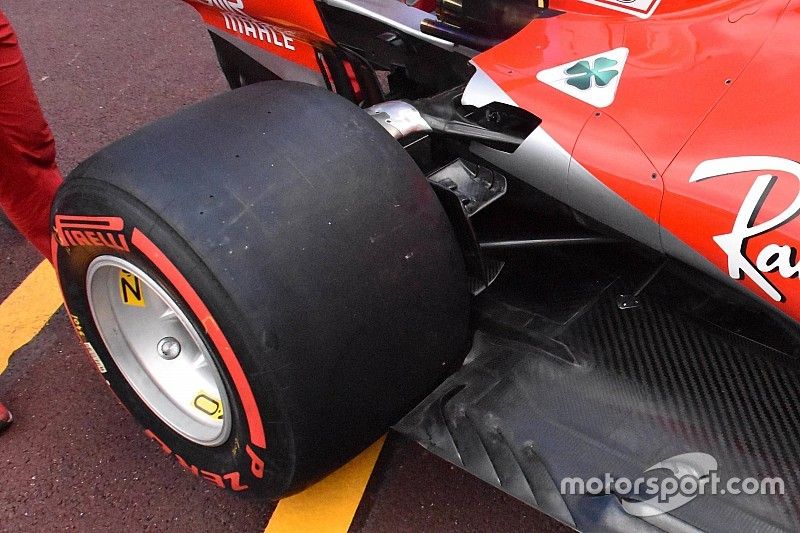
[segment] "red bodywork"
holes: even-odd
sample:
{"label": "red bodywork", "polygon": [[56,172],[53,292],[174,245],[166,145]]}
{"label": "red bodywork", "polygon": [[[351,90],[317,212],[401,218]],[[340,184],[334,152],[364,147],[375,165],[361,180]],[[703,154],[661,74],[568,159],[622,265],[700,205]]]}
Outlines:
{"label": "red bodywork", "polygon": [[[800,48],[800,0],[727,0],[706,2],[643,0],[552,0],[549,7],[563,14],[535,20],[514,36],[472,60],[515,104],[539,116],[548,135],[580,166],[661,229],[657,231],[659,244],[648,244],[727,280],[733,279],[793,319],[800,320],[800,289],[797,250],[800,245],[800,163],[800,130],[796,129],[798,89],[793,78]],[[314,47],[331,44],[314,1],[247,0],[246,13],[291,39],[294,51],[277,45],[245,26],[232,27],[230,16],[243,10],[242,0],[190,0],[207,23],[311,70],[320,71]],[[541,73],[611,51],[627,54],[611,103],[594,105],[540,80]],[[574,187],[565,176],[552,175],[547,179],[564,181],[564,188]]]}
{"label": "red bodywork", "polygon": [[321,43],[332,45],[313,0],[292,1],[286,0],[249,0],[245,8],[243,0],[187,0],[201,15],[205,23],[267,51],[311,70],[320,71],[314,47]]}
{"label": "red bodywork", "polygon": [[[798,88],[793,78],[800,48],[800,1],[775,0],[663,3],[646,19],[576,0],[560,0],[549,5],[567,13],[533,22],[512,38],[477,57],[475,61],[517,104],[541,117],[549,134],[595,177],[682,242],[759,296],[795,319],[800,321],[800,294],[796,252],[800,243],[800,222],[795,217],[799,206],[792,205],[800,193],[800,165],[794,162],[800,154],[800,130],[796,129]],[[537,80],[540,70],[624,46],[629,52],[613,103],[601,110]],[[747,159],[732,163],[739,172],[689,181],[702,162],[726,157],[776,157],[754,161],[757,168],[749,168]],[[776,176],[762,194],[753,193],[754,205],[742,205],[760,175]],[[714,239],[732,234],[726,250]],[[674,252],[665,241],[665,251]]]}

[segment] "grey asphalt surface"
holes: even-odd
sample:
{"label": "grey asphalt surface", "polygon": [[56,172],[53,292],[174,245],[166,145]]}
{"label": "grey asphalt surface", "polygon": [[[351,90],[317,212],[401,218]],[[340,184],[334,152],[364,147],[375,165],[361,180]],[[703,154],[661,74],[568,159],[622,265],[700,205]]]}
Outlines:
{"label": "grey asphalt surface", "polygon": [[[0,437],[0,531],[80,530],[262,531],[275,503],[232,495],[187,474],[147,438],[109,390],[83,352],[62,310],[32,342],[17,352],[0,378],[0,398],[14,410],[16,423]],[[176,0],[102,1],[0,0],[19,35],[42,106],[57,139],[59,168],[65,173],[94,151],[146,123],[228,88],[217,66],[208,36],[192,8]],[[351,529],[355,531],[561,531],[557,523],[394,435],[387,442]],[[33,249],[0,220],[0,298],[5,298],[41,260]]]}

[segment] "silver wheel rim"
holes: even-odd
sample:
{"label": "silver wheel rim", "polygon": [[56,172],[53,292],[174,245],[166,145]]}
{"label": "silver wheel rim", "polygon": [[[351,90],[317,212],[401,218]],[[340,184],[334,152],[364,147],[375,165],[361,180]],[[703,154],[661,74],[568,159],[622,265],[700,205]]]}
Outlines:
{"label": "silver wheel rim", "polygon": [[170,295],[148,275],[131,263],[114,256],[99,256],[88,267],[86,285],[89,305],[95,323],[112,359],[127,381],[150,410],[177,433],[198,444],[211,447],[225,442],[230,434],[230,404],[218,369],[201,335]]}

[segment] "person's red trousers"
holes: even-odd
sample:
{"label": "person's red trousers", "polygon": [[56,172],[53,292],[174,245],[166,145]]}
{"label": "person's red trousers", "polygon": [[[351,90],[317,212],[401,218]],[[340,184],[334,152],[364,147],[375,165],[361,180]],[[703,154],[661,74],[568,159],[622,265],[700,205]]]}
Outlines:
{"label": "person's red trousers", "polygon": [[11,221],[30,242],[46,257],[50,258],[50,238],[49,217],[52,200],[62,179],[55,162],[55,143],[36,96],[14,31],[5,15],[0,10],[0,206]]}

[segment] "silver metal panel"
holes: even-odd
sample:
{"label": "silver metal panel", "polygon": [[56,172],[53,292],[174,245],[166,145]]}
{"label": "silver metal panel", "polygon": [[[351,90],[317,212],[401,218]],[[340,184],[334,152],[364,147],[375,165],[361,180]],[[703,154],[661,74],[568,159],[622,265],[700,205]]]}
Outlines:
{"label": "silver metal panel", "polygon": [[462,105],[474,106],[479,108],[495,102],[510,105],[515,107],[519,107],[506,92],[501,89],[493,79],[489,76],[473,62],[471,62],[476,71],[467,84],[462,95],[461,101]]}
{"label": "silver metal panel", "polygon": [[542,191],[565,202],[568,192],[567,181],[571,157],[543,128],[539,127],[512,153],[503,152],[478,143],[472,143],[470,151],[496,165],[512,175],[527,182]]}
{"label": "silver metal panel", "polygon": [[659,225],[596,178],[581,165],[540,126],[523,143],[515,152],[508,154],[474,142],[471,148],[473,152],[528,183],[579,211],[624,234],[657,250],[662,251]]}
{"label": "silver metal panel", "polygon": [[572,159],[569,172],[569,191],[567,203],[579,211],[644,244],[658,251],[663,251],[660,235],[660,225],[600,181],[574,159]]}
{"label": "silver metal panel", "polygon": [[424,132],[430,132],[431,128],[415,107],[411,104],[407,102],[398,100],[383,102],[370,107],[364,110],[374,118],[396,139],[400,139],[413,133]]}

